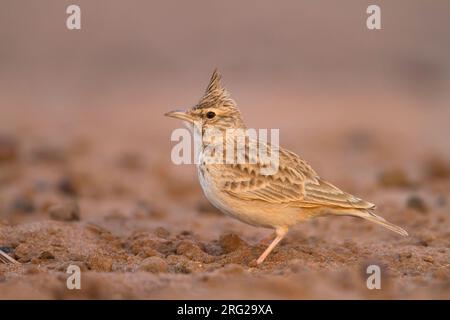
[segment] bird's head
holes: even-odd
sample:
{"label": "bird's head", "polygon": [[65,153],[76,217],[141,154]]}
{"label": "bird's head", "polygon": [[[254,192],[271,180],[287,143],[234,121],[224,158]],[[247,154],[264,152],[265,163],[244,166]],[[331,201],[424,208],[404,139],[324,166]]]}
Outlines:
{"label": "bird's head", "polygon": [[174,118],[180,119],[197,128],[202,132],[205,129],[228,130],[226,129],[240,128],[244,129],[245,126],[235,102],[220,82],[221,76],[216,69],[213,73],[205,93],[198,103],[188,110],[182,111],[172,111],[165,114],[167,116]]}

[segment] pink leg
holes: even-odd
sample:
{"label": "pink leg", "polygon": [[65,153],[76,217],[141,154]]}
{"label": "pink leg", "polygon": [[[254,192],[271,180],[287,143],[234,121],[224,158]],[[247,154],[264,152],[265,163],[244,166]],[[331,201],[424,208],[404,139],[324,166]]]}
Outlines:
{"label": "pink leg", "polygon": [[280,228],[276,230],[276,237],[273,241],[269,246],[257,260],[257,263],[258,265],[262,263],[270,253],[276,246],[284,237],[287,234],[288,230],[287,228]]}

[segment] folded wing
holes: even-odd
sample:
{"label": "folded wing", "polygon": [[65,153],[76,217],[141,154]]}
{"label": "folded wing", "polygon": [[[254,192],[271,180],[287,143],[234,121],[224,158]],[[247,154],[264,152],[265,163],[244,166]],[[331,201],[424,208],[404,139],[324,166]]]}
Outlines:
{"label": "folded wing", "polygon": [[293,153],[286,150],[280,150],[279,167],[277,173],[270,175],[261,175],[261,166],[257,164],[237,164],[229,165],[232,170],[226,170],[228,173],[224,180],[223,189],[231,195],[244,200],[256,200],[279,204],[288,204],[301,207],[333,207],[337,208],[374,209],[374,204],[365,201],[343,191],[331,184],[320,178],[316,173],[308,164]]}

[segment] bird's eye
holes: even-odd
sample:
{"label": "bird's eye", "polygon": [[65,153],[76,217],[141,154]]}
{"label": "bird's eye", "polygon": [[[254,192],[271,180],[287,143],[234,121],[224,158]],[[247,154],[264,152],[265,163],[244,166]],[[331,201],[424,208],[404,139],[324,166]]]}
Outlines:
{"label": "bird's eye", "polygon": [[209,120],[210,119],[214,118],[216,114],[214,113],[216,112],[210,111],[208,112],[207,112],[206,116]]}

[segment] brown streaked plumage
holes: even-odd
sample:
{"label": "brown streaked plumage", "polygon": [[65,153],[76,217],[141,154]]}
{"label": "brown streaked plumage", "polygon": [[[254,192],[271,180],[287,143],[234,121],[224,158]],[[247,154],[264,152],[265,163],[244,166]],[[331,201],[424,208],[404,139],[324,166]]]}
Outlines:
{"label": "brown streaked plumage", "polygon": [[[245,125],[236,104],[220,83],[220,76],[216,69],[213,74],[203,97],[197,105],[186,111],[173,111],[165,115],[180,119],[188,123],[195,132],[204,133],[206,129],[213,128],[222,134],[223,140],[211,140],[203,139],[199,155],[198,174],[203,191],[210,202],[222,211],[240,220],[252,225],[273,228],[276,232],[276,238],[258,259],[256,263],[261,264],[267,256],[285,235],[291,226],[301,222],[315,217],[327,215],[346,215],[360,217],[381,225],[406,237],[408,233],[403,229],[374,214],[375,205],[365,201],[343,191],[320,177],[307,163],[294,153],[279,147],[278,170],[273,174],[266,174],[263,170],[267,164],[261,162],[259,158],[252,157],[246,154],[246,163],[207,163],[205,153],[208,146],[215,143],[225,144],[227,140],[232,139],[225,134],[225,130],[245,129]],[[245,135],[246,147],[255,146],[257,142]]]}

